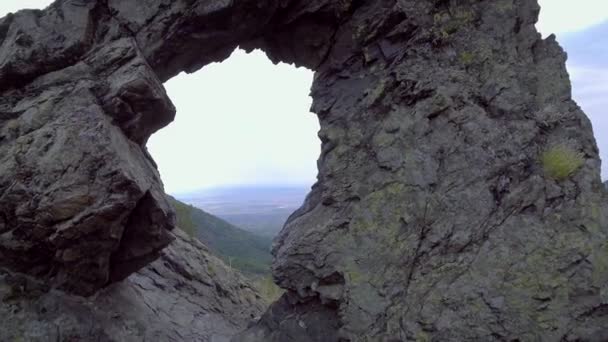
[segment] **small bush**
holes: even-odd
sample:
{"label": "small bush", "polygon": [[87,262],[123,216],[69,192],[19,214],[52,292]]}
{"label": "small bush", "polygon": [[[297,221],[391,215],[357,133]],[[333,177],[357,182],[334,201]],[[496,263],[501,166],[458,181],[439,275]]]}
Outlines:
{"label": "small bush", "polygon": [[582,153],[574,151],[574,150],[568,147],[559,145],[551,148],[544,152],[542,156],[542,163],[546,175],[556,180],[560,181],[569,177],[581,167],[584,163],[584,158]]}

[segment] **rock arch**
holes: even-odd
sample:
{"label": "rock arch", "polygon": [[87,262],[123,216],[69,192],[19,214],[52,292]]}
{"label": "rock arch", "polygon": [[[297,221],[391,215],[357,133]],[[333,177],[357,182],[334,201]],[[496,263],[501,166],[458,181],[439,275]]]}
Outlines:
{"label": "rock arch", "polygon": [[[535,0],[435,0],[193,1],[58,0],[44,11],[23,11],[0,20],[0,159],[0,265],[14,272],[27,273],[69,292],[88,295],[150,263],[170,241],[175,218],[164,196],[161,181],[145,146],[148,136],[171,121],[176,113],[161,84],[181,71],[193,72],[206,64],[226,58],[237,45],[247,49],[262,48],[273,61],[292,62],[315,70],[313,111],[320,117],[322,145],[318,181],[302,208],[292,215],[275,246],[274,276],[288,292],[259,322],[236,340],[285,341],[292,335],[305,340],[402,340],[601,339],[606,337],[608,264],[607,229],[598,153],[589,121],[572,100],[564,53],[552,37],[543,40],[534,27],[539,9]],[[543,167],[543,152],[560,145],[584,161],[564,179],[553,179]]]}

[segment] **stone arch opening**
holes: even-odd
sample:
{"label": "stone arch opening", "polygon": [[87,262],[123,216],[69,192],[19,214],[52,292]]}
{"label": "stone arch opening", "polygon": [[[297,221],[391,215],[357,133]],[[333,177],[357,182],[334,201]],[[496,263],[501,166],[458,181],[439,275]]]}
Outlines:
{"label": "stone arch opening", "polygon": [[[176,118],[172,123],[151,136],[146,145],[147,149],[156,162],[165,191],[173,197],[178,226],[199,239],[228,264],[242,272],[257,284],[263,284],[266,292],[276,290],[272,285],[270,275],[270,246],[290,214],[299,208],[316,179],[320,147],[318,118],[309,111],[311,105],[310,90],[313,75],[309,70],[282,63],[273,64],[262,51],[257,50],[250,53],[237,49],[224,62],[211,64],[192,74],[181,74],[165,82],[164,86],[176,109]],[[220,222],[184,205],[191,205],[228,223]],[[226,230],[225,235],[218,231],[220,225]]]}
{"label": "stone arch opening", "polygon": [[312,83],[312,74],[309,70],[282,63],[275,65],[259,50],[249,53],[236,49],[228,59],[220,63],[214,63],[190,75],[182,74],[165,83],[165,87],[176,108],[176,120],[152,136],[147,144],[148,150],[157,163],[167,192],[174,195],[194,194],[198,191],[221,187],[282,186],[300,186],[310,188],[316,178],[316,161],[319,155],[318,118],[309,111],[311,105],[310,90]]}
{"label": "stone arch opening", "polygon": [[[212,62],[224,60],[239,45],[248,50],[263,48],[273,62],[284,61],[315,70],[328,55],[331,39],[341,18],[350,8],[341,4],[288,4],[272,1],[264,4],[254,1],[222,2],[181,2],[168,4],[154,1],[145,5],[122,1],[82,2],[71,0],[58,0],[44,10],[27,10],[9,15],[0,21],[0,41],[5,54],[0,67],[2,96],[4,156],[15,155],[5,163],[7,171],[1,183],[3,191],[2,226],[7,232],[2,248],[2,264],[10,269],[47,279],[52,285],[74,293],[89,295],[110,283],[120,280],[153,260],[172,239],[169,232],[174,224],[174,215],[165,197],[155,163],[144,146],[150,136],[173,120],[176,110],[162,87],[163,83],[182,71],[193,72]],[[14,150],[24,142],[32,148],[22,151]],[[44,180],[32,176],[42,173]],[[69,151],[66,155],[54,154]]]}
{"label": "stone arch opening", "polygon": [[[475,1],[342,0],[290,1],[101,1],[59,0],[44,12],[26,11],[0,20],[0,118],[2,125],[0,151],[4,172],[0,174],[0,262],[3,267],[37,276],[50,284],[75,293],[89,295],[147,265],[170,242],[174,216],[167,204],[154,163],[143,147],[149,136],[172,120],[175,111],[161,84],[181,71],[192,72],[209,63],[225,59],[238,44],[248,50],[261,47],[273,61],[292,62],[315,70],[313,111],[320,117],[322,146],[318,182],[300,210],[293,214],[275,246],[274,276],[289,293],[241,340],[282,341],[293,335],[318,340],[437,340],[530,339],[547,336],[568,340],[603,340],[608,319],[605,308],[607,211],[597,148],[588,119],[572,99],[564,53],[552,36],[544,40],[535,29],[539,8],[535,0]],[[550,177],[541,156],[557,146],[579,161],[566,177]]]}

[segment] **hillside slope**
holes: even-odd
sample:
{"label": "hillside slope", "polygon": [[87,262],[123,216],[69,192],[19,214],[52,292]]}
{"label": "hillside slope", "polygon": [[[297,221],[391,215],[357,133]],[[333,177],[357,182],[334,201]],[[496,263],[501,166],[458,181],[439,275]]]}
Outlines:
{"label": "hillside slope", "polygon": [[176,209],[177,217],[177,225],[189,234],[196,237],[205,244],[218,256],[223,259],[226,263],[248,275],[265,275],[269,274],[271,259],[270,248],[272,241],[269,237],[262,237],[238,228],[227,222],[200,209],[171,198],[171,202]]}

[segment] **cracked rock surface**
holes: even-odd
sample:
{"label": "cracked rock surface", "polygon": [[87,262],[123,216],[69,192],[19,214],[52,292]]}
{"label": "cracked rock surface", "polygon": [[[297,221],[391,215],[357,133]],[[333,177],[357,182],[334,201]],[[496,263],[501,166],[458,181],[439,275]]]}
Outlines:
{"label": "cracked rock surface", "polygon": [[[322,153],[319,162],[319,180],[302,208],[292,215],[274,245],[274,277],[299,300],[297,305],[277,302],[258,323],[233,341],[320,341],[316,316],[277,314],[291,307],[294,312],[315,311],[319,301],[335,311],[334,322],[325,319],[327,340],[368,341],[576,341],[599,341],[608,339],[608,231],[598,155],[589,120],[571,98],[564,53],[552,36],[543,40],[534,27],[540,9],[535,1],[362,1],[336,31],[328,59],[317,69],[312,94],[321,125]],[[554,179],[542,155],[560,146],[583,160],[566,178]],[[337,336],[328,333],[339,325]]]}
{"label": "cracked rock surface", "polygon": [[120,283],[115,284],[86,299],[55,290],[49,291],[48,286],[33,279],[4,273],[0,275],[0,314],[1,318],[0,341],[26,341],[31,342],[66,341],[227,341],[236,333],[246,327],[247,322],[260,316],[264,306],[257,292],[247,284],[247,280],[229,268],[220,260],[212,255],[206,247],[179,230],[175,230],[176,241],[162,252],[160,258]]}
{"label": "cracked rock surface", "polygon": [[263,49],[272,60],[293,63],[315,70],[312,110],[320,117],[322,146],[318,180],[302,207],[291,216],[275,243],[273,274],[287,294],[233,341],[529,341],[599,341],[608,340],[608,218],[597,147],[588,118],[572,99],[564,52],[552,36],[543,40],[534,27],[540,9],[536,0],[264,0],[204,1],[60,0],[44,11],[23,11],[0,20],[0,266],[12,273],[25,273],[58,290],[89,296],[127,277],[157,259],[173,238],[174,215],[166,200],[156,167],[144,147],[149,136],[172,120],[176,112],[161,84],[181,71],[192,72],[209,63],[225,59],[237,47]]}

